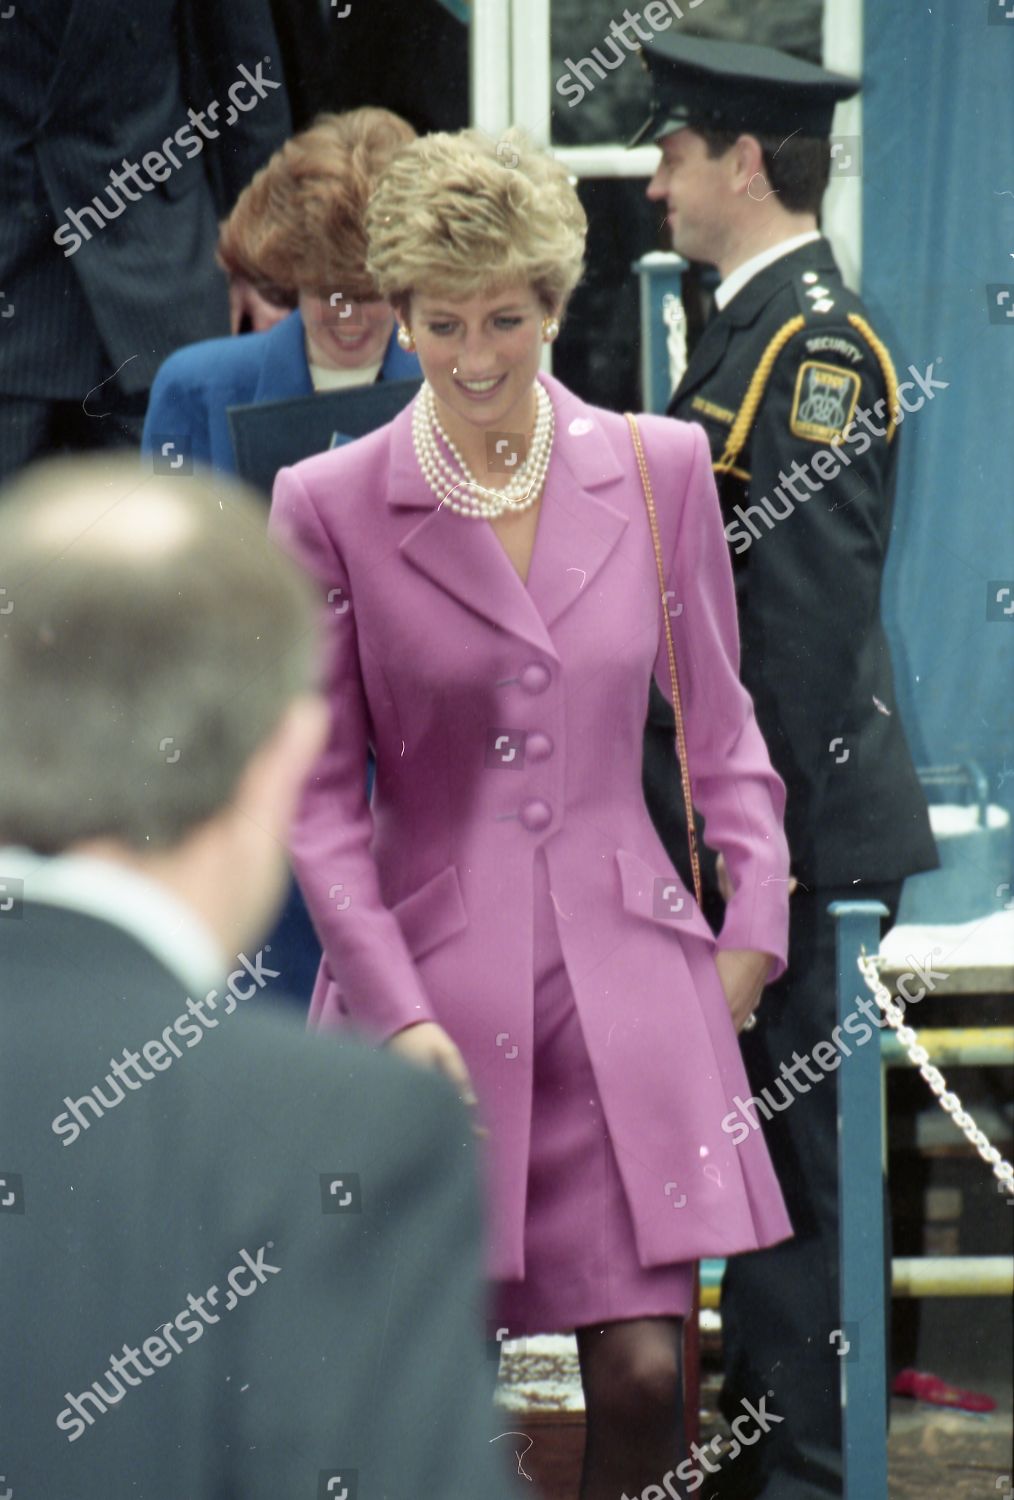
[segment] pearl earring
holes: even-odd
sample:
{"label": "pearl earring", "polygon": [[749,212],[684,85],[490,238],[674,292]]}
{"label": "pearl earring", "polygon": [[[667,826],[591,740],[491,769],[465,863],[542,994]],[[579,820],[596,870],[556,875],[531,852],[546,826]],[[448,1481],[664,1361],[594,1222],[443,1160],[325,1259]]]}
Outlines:
{"label": "pearl earring", "polygon": [[554,317],[545,317],[542,322],[542,333],[543,341],[547,343],[552,343],[558,336],[560,329],[560,325],[558,319]]}
{"label": "pearl earring", "polygon": [[397,335],[397,341],[402,350],[409,352],[414,352],[416,348],[415,340],[409,328],[402,324],[399,324]]}

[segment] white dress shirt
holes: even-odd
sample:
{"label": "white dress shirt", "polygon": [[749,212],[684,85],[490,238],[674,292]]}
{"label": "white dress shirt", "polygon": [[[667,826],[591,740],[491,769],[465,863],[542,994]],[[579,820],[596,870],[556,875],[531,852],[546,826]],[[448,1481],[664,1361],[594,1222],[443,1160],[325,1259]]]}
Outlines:
{"label": "white dress shirt", "polygon": [[228,966],[227,957],[207,925],[168,888],[130,868],[107,859],[78,855],[41,856],[21,846],[0,847],[0,877],[24,881],[24,901],[57,906],[104,920],[132,936],[178,978],[192,996],[203,995],[222,981]]}
{"label": "white dress shirt", "polygon": [[308,361],[310,376],[315,391],[319,391],[358,387],[373,384],[379,374],[383,361],[382,359],[371,365],[348,369],[338,369],[321,366]]}
{"label": "white dress shirt", "polygon": [[806,244],[821,238],[819,230],[811,230],[785,240],[774,246],[760,252],[734,269],[719,285],[714,295],[715,306],[719,311],[723,310],[737,293],[758,273],[784,256]]}

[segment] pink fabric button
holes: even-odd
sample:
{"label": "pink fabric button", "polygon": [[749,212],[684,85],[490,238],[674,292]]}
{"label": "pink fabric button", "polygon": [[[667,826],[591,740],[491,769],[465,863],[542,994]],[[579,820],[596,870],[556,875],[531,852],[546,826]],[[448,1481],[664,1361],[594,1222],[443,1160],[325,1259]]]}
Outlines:
{"label": "pink fabric button", "polygon": [[526,758],[538,761],[548,758],[553,752],[554,747],[552,739],[542,731],[535,731],[528,734],[525,741],[525,750]]}
{"label": "pink fabric button", "polygon": [[546,802],[540,799],[531,799],[522,804],[519,814],[520,820],[523,826],[530,831],[535,832],[540,831],[548,826],[552,820],[552,810]]}
{"label": "pink fabric button", "polygon": [[541,693],[549,686],[551,679],[549,669],[540,663],[531,663],[523,669],[519,676],[519,681],[523,689],[527,692],[533,694]]}

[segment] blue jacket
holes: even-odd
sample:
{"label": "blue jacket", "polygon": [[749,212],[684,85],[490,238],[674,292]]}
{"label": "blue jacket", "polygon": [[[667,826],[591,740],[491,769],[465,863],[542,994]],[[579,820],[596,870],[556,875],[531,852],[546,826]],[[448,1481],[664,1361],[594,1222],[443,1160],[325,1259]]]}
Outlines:
{"label": "blue jacket", "polygon": [[[160,366],[153,384],[141,442],[145,455],[168,441],[175,441],[178,450],[223,472],[236,473],[236,463],[227,416],[229,406],[275,401],[314,393],[305,351],[303,320],[298,309],[266,332],[203,341],[178,349]],[[320,961],[320,947],[298,888],[292,883],[285,908],[271,937],[273,956],[285,974],[287,994],[307,1006]],[[400,349],[393,329],[378,379],[390,380],[419,378],[421,372],[417,357]],[[373,786],[372,758],[366,766],[367,797]]]}
{"label": "blue jacket", "polygon": [[[235,473],[236,465],[226,411],[229,406],[284,400],[314,393],[305,351],[303,320],[298,309],[266,332],[203,341],[178,349],[160,367],[153,383],[142,439],[143,452],[149,453],[169,439],[195,459],[224,472]],[[378,379],[389,380],[418,378],[421,372],[416,356],[401,350],[393,330]]]}

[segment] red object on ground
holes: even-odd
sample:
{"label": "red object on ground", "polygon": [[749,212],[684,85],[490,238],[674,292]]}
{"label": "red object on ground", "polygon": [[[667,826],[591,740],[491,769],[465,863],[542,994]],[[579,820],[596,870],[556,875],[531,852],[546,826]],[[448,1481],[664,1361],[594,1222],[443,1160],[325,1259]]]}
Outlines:
{"label": "red object on ground", "polygon": [[955,1408],[973,1412],[987,1412],[996,1409],[996,1401],[986,1394],[963,1390],[949,1384],[939,1376],[906,1368],[899,1372],[892,1384],[893,1395],[906,1396],[938,1406]]}

